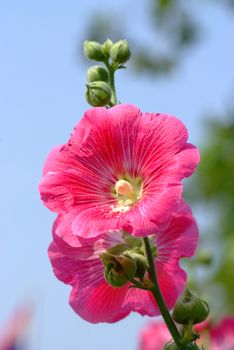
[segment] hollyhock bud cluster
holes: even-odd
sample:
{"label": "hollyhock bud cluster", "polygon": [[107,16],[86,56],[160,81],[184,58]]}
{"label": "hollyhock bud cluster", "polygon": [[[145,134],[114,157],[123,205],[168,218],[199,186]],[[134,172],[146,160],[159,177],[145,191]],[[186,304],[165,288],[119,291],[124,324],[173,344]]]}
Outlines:
{"label": "hollyhock bud cluster", "polygon": [[[195,146],[188,143],[188,132],[183,123],[173,116],[157,113],[143,113],[135,105],[117,104],[114,80],[114,74],[131,56],[127,40],[121,40],[115,43],[108,39],[104,44],[88,41],[84,42],[84,51],[87,58],[95,61],[102,62],[104,66],[93,66],[88,70],[86,99],[94,108],[87,111],[76,126],[67,143],[54,148],[49,154],[44,165],[42,178],[40,182],[39,189],[43,203],[58,215],[52,228],[53,240],[49,248],[49,256],[54,272],[58,279],[72,287],[70,303],[75,312],[88,322],[117,322],[133,311],[150,316],[162,315],[173,337],[176,346],[185,345],[187,350],[196,348],[195,339],[180,334],[169,312],[173,307],[185,288],[186,282],[186,274],[179,264],[180,258],[193,256],[197,245],[198,233],[196,222],[189,207],[182,197],[182,180],[192,175],[199,161],[199,153]],[[206,316],[199,303],[199,313],[193,299],[188,311],[184,305],[177,306],[174,318],[180,318],[185,327],[191,323],[188,319],[188,313],[194,313],[192,320],[205,319]]]}
{"label": "hollyhock bud cluster", "polygon": [[108,39],[102,44],[94,41],[90,41],[86,40],[84,43],[84,53],[87,58],[94,61],[100,62],[104,64],[104,66],[100,66],[96,65],[91,67],[88,71],[87,75],[86,94],[86,99],[89,104],[95,107],[102,106],[114,106],[117,102],[114,95],[114,74],[117,69],[126,68],[122,65],[127,62],[130,58],[131,54],[127,40],[120,40],[115,43]]}

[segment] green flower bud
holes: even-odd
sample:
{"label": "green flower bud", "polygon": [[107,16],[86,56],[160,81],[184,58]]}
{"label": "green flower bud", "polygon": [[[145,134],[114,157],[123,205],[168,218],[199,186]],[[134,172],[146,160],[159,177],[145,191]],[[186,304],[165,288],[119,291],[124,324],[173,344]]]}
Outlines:
{"label": "green flower bud", "polygon": [[190,291],[186,290],[185,295],[180,298],[176,304],[172,314],[173,319],[178,323],[181,324],[188,324],[190,320],[191,321],[195,324],[199,323],[203,321],[208,317],[209,313],[209,307],[206,301],[202,300],[199,298],[191,294]]}
{"label": "green flower bud", "polygon": [[116,256],[111,255],[107,253],[103,253],[100,257],[104,265],[105,265],[104,276],[108,284],[109,284],[113,287],[121,287],[134,277],[137,269],[135,261],[128,257],[124,255]]}
{"label": "green flower bud", "polygon": [[117,244],[117,245],[112,247],[107,250],[107,253],[111,255],[118,256],[125,252],[128,248],[128,245],[125,243],[119,243],[121,244]]}
{"label": "green flower bud", "polygon": [[112,45],[112,46],[110,50],[110,56],[112,60],[114,65],[117,65],[122,64],[129,60],[131,54],[127,40],[121,40]]}
{"label": "green flower bud", "polygon": [[103,61],[105,60],[105,56],[102,51],[102,45],[99,43],[94,41],[90,41],[86,40],[84,43],[84,54],[88,59],[98,61]]}
{"label": "green flower bud", "polygon": [[135,261],[137,269],[134,277],[137,277],[141,279],[143,278],[147,269],[147,266],[146,257],[143,255],[135,252],[127,251],[125,255],[128,256]]}
{"label": "green flower bud", "polygon": [[89,68],[87,74],[87,78],[88,82],[101,81],[108,82],[109,78],[108,72],[106,68],[101,66],[93,66]]}
{"label": "green flower bud", "polygon": [[99,106],[105,106],[109,104],[111,100],[111,94],[112,92],[110,86],[106,83],[102,81],[94,81],[96,82],[91,82],[87,84],[86,99],[89,104],[96,107]]}
{"label": "green flower bud", "polygon": [[110,54],[110,50],[113,45],[113,42],[109,39],[107,39],[102,46],[102,51],[107,58],[108,58]]}

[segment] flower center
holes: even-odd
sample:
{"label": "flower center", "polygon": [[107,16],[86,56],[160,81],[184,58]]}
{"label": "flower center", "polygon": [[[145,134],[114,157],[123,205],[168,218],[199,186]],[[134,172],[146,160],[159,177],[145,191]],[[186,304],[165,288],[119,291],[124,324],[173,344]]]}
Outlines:
{"label": "flower center", "polygon": [[121,196],[122,195],[131,198],[133,195],[134,197],[134,190],[130,182],[129,182],[125,180],[121,179],[122,180],[118,180],[115,185],[115,188],[117,196]]}
{"label": "flower center", "polygon": [[116,198],[117,198],[118,202],[118,204],[115,210],[122,211],[126,211],[135,203],[141,198],[142,194],[142,182],[140,178],[133,179],[123,178],[117,181],[115,185],[113,193]]}

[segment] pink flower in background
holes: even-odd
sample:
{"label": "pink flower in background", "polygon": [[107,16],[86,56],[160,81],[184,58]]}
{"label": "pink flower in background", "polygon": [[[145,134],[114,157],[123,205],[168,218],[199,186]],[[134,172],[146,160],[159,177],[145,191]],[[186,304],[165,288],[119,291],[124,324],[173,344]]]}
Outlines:
{"label": "pink flower in background", "polygon": [[142,329],[139,335],[139,350],[161,350],[163,349],[165,344],[169,342],[171,340],[171,336],[167,327],[163,321],[154,321],[150,323],[143,329]]}
{"label": "pink flower in background", "polygon": [[[72,291],[70,297],[70,303],[75,312],[86,320],[93,323],[102,322],[115,322],[125,317],[132,311],[138,312],[142,315],[156,316],[160,314],[151,292],[142,289],[130,288],[131,283],[127,282],[123,286],[114,288],[105,281],[104,274],[104,266],[100,258],[103,253],[114,247],[127,244],[127,237],[136,242],[142,244],[141,239],[135,238],[120,231],[114,231],[105,233],[95,242],[86,241],[86,245],[81,245],[77,237],[73,235],[70,229],[72,220],[76,213],[69,215],[60,214],[55,223],[53,229],[53,233],[54,239],[49,248],[49,255],[55,275],[63,282],[72,286]],[[156,266],[159,284],[167,305],[171,309],[174,305],[178,297],[182,292],[185,286],[186,280],[186,273],[179,267],[179,259],[182,257],[190,257],[193,255],[197,245],[198,235],[196,223],[187,204],[182,201],[177,212],[173,214],[172,219],[168,227],[152,236],[150,238],[156,247]]]}
{"label": "pink flower in background", "polygon": [[206,345],[209,346],[208,349],[215,350],[233,350],[234,348],[234,316],[230,316],[223,318],[218,324],[214,324],[210,323],[200,328],[201,334],[201,338],[199,342],[204,345],[206,350]]}
{"label": "pink flower in background", "polygon": [[[30,306],[28,305],[23,305],[16,310],[15,310],[8,321],[5,325],[4,328],[0,329],[0,350],[17,350],[23,337],[24,333],[30,322],[32,317],[32,310]],[[19,348],[21,349],[23,350],[23,348]]]}
{"label": "pink flower in background", "polygon": [[63,145],[52,150],[47,159],[44,166],[43,175],[39,188],[43,202],[51,210],[69,218],[70,230],[81,239],[91,238],[96,239],[109,230],[123,229],[129,233],[138,236],[145,236],[156,232],[162,228],[177,208],[182,194],[182,179],[192,174],[199,160],[199,153],[195,147],[187,143],[188,133],[183,123],[174,117],[160,114],[141,113],[139,109],[131,105],[118,105],[112,108],[95,108],[88,111],[77,125],[67,144]]}
{"label": "pink flower in background", "polygon": [[[195,326],[196,331],[200,334],[200,338],[197,342],[198,345],[203,345],[205,350],[234,350],[234,316],[230,316],[222,319],[218,324],[212,325],[210,321],[208,322],[206,321],[200,324]],[[140,333],[139,338],[139,350],[162,350],[164,345],[171,340],[171,336],[164,322],[160,321],[158,322],[152,322],[147,325]]]}

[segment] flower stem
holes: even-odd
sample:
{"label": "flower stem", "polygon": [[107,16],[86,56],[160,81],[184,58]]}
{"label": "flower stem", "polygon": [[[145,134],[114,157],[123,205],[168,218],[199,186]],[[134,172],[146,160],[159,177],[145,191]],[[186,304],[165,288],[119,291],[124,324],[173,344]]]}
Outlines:
{"label": "flower stem", "polygon": [[168,328],[175,343],[179,348],[182,344],[182,337],[177,328],[171,316],[163,298],[159,287],[154,260],[148,237],[144,237],[143,239],[148,268],[149,277],[153,285],[154,286],[150,289],[153,295],[158,306],[162,316]]}
{"label": "flower stem", "polygon": [[114,77],[115,71],[114,67],[107,61],[106,60],[105,64],[109,72],[109,84],[111,88],[112,92],[112,100],[111,98],[112,105],[116,105],[118,103],[117,100],[115,85],[115,81]]}

